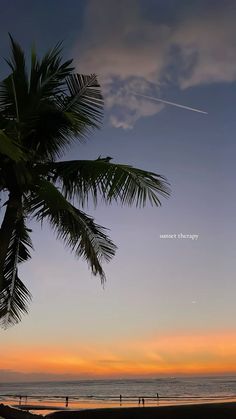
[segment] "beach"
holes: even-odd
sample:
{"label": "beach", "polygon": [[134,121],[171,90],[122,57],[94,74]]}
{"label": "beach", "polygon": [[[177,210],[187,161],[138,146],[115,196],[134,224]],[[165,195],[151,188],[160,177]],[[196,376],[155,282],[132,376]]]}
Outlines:
{"label": "beach", "polygon": [[156,407],[134,408],[117,408],[93,409],[81,411],[61,412],[56,412],[46,416],[49,419],[99,419],[113,418],[116,419],[142,419],[146,418],[150,419],[154,418],[161,419],[216,419],[236,418],[236,402],[230,403],[221,403],[203,404],[193,405],[171,406]]}
{"label": "beach", "polygon": [[121,419],[145,419],[143,418],[152,419],[219,419],[236,418],[236,402],[230,403],[219,403],[191,405],[154,407],[136,408],[114,408],[86,410],[82,411],[60,412],[56,412],[46,416],[49,419],[104,419],[108,418]]}
{"label": "beach", "polygon": [[[18,408],[13,412],[18,412],[17,419],[27,419],[24,412],[19,412],[20,408],[45,417],[60,418],[98,418],[102,417],[127,418],[138,417],[162,418],[174,417],[201,418],[236,417],[236,376],[224,377],[187,377],[150,379],[96,380],[64,381],[58,382],[1,383],[0,399],[3,404]],[[0,410],[0,417],[3,416]],[[68,407],[65,406],[68,401]]]}
{"label": "beach", "polygon": [[42,419],[43,417],[47,419],[104,419],[108,418],[121,419],[145,419],[143,418],[152,419],[219,419],[236,418],[236,402],[231,402],[229,403],[216,403],[204,404],[190,405],[172,406],[135,408],[137,407],[127,408],[111,408],[89,409],[78,411],[60,411],[49,414],[45,416],[30,414],[32,413],[11,408],[7,406],[0,405],[0,418],[9,419]]}

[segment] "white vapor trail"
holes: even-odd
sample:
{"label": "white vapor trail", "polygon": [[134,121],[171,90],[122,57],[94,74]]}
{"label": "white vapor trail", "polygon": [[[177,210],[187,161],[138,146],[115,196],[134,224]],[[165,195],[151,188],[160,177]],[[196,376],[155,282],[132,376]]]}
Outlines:
{"label": "white vapor trail", "polygon": [[141,93],[130,92],[136,96],[140,96],[149,99],[159,102],[169,105],[170,105],[184,109],[200,113],[204,114],[208,114],[208,112],[194,108],[186,106],[172,102],[161,99],[154,97],[146,95],[140,94]]}

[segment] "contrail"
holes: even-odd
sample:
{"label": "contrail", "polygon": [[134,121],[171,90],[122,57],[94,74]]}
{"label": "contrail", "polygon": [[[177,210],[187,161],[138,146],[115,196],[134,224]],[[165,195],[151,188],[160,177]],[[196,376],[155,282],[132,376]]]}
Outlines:
{"label": "contrail", "polygon": [[194,108],[186,106],[172,102],[161,99],[159,99],[155,97],[150,96],[137,93],[133,92],[130,92],[133,94],[137,96],[140,96],[149,99],[166,104],[181,108],[192,111],[204,114],[208,114],[208,112],[204,111]]}

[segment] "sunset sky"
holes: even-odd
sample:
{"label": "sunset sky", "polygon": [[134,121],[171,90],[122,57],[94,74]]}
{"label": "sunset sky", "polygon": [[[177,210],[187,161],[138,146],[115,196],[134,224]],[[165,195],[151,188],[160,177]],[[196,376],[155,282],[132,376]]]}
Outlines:
{"label": "sunset sky", "polygon": [[[235,143],[236,121],[236,4],[234,0],[67,0],[49,0],[45,2],[29,0],[1,0],[1,78],[5,77],[8,70],[3,58],[9,57],[9,31],[28,52],[33,43],[41,55],[62,39],[64,46],[64,58],[73,58],[77,71],[83,73],[97,73],[102,86],[105,100],[105,114],[103,127],[90,138],[85,145],[75,145],[64,158],[69,159],[94,159],[100,156],[112,156],[115,162],[129,164],[165,175],[171,184],[172,192],[171,198],[163,199],[161,208],[147,207],[143,209],[100,205],[95,210],[92,206],[86,211],[95,217],[98,223],[111,229],[109,234],[118,247],[117,255],[105,268],[107,280],[104,290],[97,278],[92,277],[85,262],[74,258],[54,236],[47,226],[32,224],[34,249],[32,260],[21,267],[20,276],[34,296],[30,311],[20,324],[6,331],[0,329],[0,381],[29,380],[76,379],[91,377],[173,376],[179,374],[236,374],[236,285],[235,274],[236,242]],[[133,93],[159,98],[208,112],[204,114],[155,102]],[[177,237],[181,234],[198,235],[198,240]],[[161,239],[162,234],[177,234],[175,239]]]}

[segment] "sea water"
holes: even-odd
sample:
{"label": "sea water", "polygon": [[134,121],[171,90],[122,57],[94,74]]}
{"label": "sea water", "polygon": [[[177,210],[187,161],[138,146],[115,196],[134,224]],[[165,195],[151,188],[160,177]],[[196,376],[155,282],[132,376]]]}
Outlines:
{"label": "sea water", "polygon": [[94,380],[67,381],[53,382],[0,383],[0,402],[16,405],[43,405],[52,410],[57,407],[62,408],[66,408],[66,397],[68,397],[68,408],[79,409],[81,408],[130,406],[155,405],[180,404],[236,400],[236,376],[222,377],[190,377],[139,379]]}

